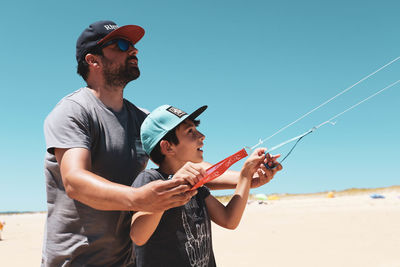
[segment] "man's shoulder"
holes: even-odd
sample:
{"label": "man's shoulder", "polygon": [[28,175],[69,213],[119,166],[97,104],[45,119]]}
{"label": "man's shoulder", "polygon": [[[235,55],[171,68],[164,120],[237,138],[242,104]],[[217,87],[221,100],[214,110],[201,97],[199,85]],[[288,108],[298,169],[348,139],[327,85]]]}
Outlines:
{"label": "man's shoulder", "polygon": [[61,99],[47,116],[45,122],[53,119],[57,120],[61,118],[66,116],[68,117],[73,116],[79,114],[86,114],[85,110],[88,110],[88,102],[91,101],[87,99],[89,98],[83,87],[74,92],[67,95]]}
{"label": "man's shoulder", "polygon": [[85,88],[81,88],[63,97],[55,106],[52,111],[53,112],[61,109],[62,110],[67,108],[76,107],[84,108],[88,106],[88,104],[90,101],[90,96],[85,92]]}
{"label": "man's shoulder", "polygon": [[83,107],[84,107],[89,103],[93,102],[95,99],[95,97],[93,95],[91,98],[91,93],[89,92],[87,88],[83,87],[85,88],[81,88],[67,95],[63,98],[61,100],[57,105],[64,104],[64,105],[69,103],[70,104],[77,104]]}

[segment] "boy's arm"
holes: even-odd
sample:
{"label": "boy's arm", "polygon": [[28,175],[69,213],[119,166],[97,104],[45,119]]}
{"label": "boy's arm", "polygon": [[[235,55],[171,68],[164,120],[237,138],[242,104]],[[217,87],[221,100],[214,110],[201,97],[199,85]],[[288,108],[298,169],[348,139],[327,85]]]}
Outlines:
{"label": "boy's arm", "polygon": [[162,216],[163,212],[152,213],[150,212],[141,212],[139,211],[134,214],[132,218],[131,225],[130,236],[133,242],[137,245],[141,246],[145,244],[152,235],[157,227]]}
{"label": "boy's arm", "polygon": [[[213,190],[230,189],[235,189],[238,182],[239,177],[240,173],[239,171],[228,170],[217,178],[211,181],[206,184],[207,187]],[[270,175],[274,176],[277,171],[276,168],[269,170],[266,169],[265,166],[260,166],[263,171],[261,174],[257,173],[252,177],[251,182],[251,188],[256,188],[261,186],[267,183],[271,180]],[[278,165],[277,159],[280,155],[269,156],[268,154],[270,166]],[[207,162],[202,162],[201,165],[205,170],[213,165]]]}
{"label": "boy's arm", "polygon": [[[158,225],[163,214],[163,212],[145,212],[139,211],[134,214],[132,218],[130,236],[132,240],[136,244],[140,246],[145,244],[152,235],[156,229]],[[205,172],[199,164],[195,164],[190,162],[186,162],[184,166],[179,169],[173,176],[171,180],[167,181],[173,181],[177,179],[186,181],[188,183],[192,186],[200,180],[204,176]],[[143,181],[140,175],[137,179],[134,184],[140,186],[147,181],[145,177]]]}
{"label": "boy's arm", "polygon": [[[239,173],[238,171],[227,170],[227,171],[217,178],[207,183],[206,185],[209,189],[216,190],[231,189],[235,189],[238,181]],[[207,169],[213,165],[207,162],[202,162],[201,165],[204,169]]]}
{"label": "boy's arm", "polygon": [[250,187],[250,183],[251,177],[246,179],[240,175],[238,183],[234,194],[232,198],[226,206],[219,202],[216,198],[211,195],[208,196],[205,200],[208,212],[212,221],[221,226],[230,229],[234,229],[238,226],[240,221],[247,202]]}
{"label": "boy's arm", "polygon": [[239,177],[235,192],[232,198],[226,207],[215,198],[210,195],[205,200],[210,217],[214,222],[223,227],[230,229],[234,229],[238,226],[247,202],[250,188],[254,175],[258,174],[260,177],[265,174],[267,182],[271,180],[276,172],[282,169],[282,167],[279,163],[273,170],[268,170],[265,172],[266,169],[263,163],[269,164],[273,159],[267,155],[267,159],[264,155],[265,149],[258,149],[252,153],[246,161],[239,175]]}

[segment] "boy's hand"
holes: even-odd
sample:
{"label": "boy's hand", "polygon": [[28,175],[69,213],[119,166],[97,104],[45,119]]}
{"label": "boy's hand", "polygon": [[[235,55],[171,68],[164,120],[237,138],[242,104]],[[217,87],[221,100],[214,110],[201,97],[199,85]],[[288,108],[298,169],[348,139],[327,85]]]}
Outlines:
{"label": "boy's hand", "polygon": [[199,164],[198,163],[186,162],[184,166],[179,169],[172,178],[173,179],[184,179],[189,185],[193,186],[201,180],[199,179],[201,179],[206,176],[206,172],[203,167]]}
{"label": "boy's hand", "polygon": [[[271,156],[268,152],[267,154],[263,163],[264,163],[273,169],[267,169],[264,164],[261,165],[259,170],[255,173],[251,182],[251,188],[256,188],[261,186],[267,183],[273,178],[275,174],[283,168],[281,164],[277,162],[277,158],[279,158],[281,154]],[[263,149],[263,153],[265,153],[265,149]]]}
{"label": "boy's hand", "polygon": [[261,166],[264,162],[266,158],[264,154],[265,152],[265,148],[259,148],[253,152],[245,162],[242,168],[241,173],[242,177],[252,178],[255,173],[261,172]]}
{"label": "boy's hand", "polygon": [[266,160],[263,162],[270,167],[268,168],[272,168],[271,169],[279,167],[278,165],[281,165],[277,162],[277,158],[281,157],[280,156],[280,154],[272,156],[268,153],[266,155]]}

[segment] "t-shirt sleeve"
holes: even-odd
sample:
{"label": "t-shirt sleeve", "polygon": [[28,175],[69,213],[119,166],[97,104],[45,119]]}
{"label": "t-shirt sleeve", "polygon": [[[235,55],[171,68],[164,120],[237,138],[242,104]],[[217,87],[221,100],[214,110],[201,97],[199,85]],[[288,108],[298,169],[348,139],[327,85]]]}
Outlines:
{"label": "t-shirt sleeve", "polygon": [[204,199],[210,195],[210,191],[206,186],[202,186],[198,188],[198,194],[201,199]]}
{"label": "t-shirt sleeve", "polygon": [[46,148],[49,153],[54,154],[54,148],[69,148],[80,147],[90,149],[91,145],[90,130],[89,116],[82,106],[75,102],[70,100],[64,100],[59,103],[47,117],[44,123],[44,131],[46,143]]}
{"label": "t-shirt sleeve", "polygon": [[153,170],[144,170],[137,176],[132,185],[132,187],[133,187],[137,188],[145,185],[153,181],[162,179],[162,175],[157,172]]}

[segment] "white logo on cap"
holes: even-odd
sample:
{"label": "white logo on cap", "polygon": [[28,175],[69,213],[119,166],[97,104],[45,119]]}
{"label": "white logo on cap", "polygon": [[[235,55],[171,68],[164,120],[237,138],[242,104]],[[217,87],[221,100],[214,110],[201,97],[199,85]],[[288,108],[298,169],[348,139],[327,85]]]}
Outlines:
{"label": "white logo on cap", "polygon": [[185,115],[187,114],[187,113],[179,109],[172,106],[171,106],[166,110],[168,111],[180,118]]}
{"label": "white logo on cap", "polygon": [[105,30],[114,30],[120,27],[116,26],[118,25],[107,24],[109,25],[105,25],[103,26],[107,29]]}

